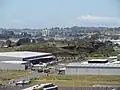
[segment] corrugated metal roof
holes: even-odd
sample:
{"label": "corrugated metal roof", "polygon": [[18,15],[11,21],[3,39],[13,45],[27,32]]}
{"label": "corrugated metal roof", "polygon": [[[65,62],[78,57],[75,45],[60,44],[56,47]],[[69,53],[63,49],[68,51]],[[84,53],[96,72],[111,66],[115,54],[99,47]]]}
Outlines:
{"label": "corrugated metal roof", "polygon": [[110,56],[109,59],[116,59],[118,57],[116,56]]}
{"label": "corrugated metal roof", "polygon": [[120,64],[120,61],[114,61],[116,62],[112,62],[115,64]]}
{"label": "corrugated metal roof", "polygon": [[109,59],[90,59],[92,60],[87,60],[90,61],[107,61]]}
{"label": "corrugated metal roof", "polygon": [[26,61],[0,61],[0,63],[4,63],[13,64],[23,64],[28,62]]}
{"label": "corrugated metal roof", "polygon": [[55,58],[55,56],[46,56],[44,57],[40,57],[29,59],[27,60],[31,60],[42,59],[53,58]]}
{"label": "corrugated metal roof", "polygon": [[70,63],[65,67],[120,67],[120,64],[113,64],[111,63],[107,64],[103,64],[93,63],[87,64],[75,63]]}
{"label": "corrugated metal roof", "polygon": [[19,51],[17,52],[4,52],[0,53],[0,56],[13,57],[18,57],[22,58],[31,57],[37,56],[48,55],[52,53],[47,53],[39,52],[35,52],[23,51]]}

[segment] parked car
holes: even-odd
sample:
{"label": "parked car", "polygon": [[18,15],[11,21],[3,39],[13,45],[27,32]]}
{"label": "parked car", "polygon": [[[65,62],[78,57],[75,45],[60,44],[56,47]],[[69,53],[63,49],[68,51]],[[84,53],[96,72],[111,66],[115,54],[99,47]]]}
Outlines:
{"label": "parked car", "polygon": [[66,68],[62,68],[58,69],[58,74],[64,75],[65,73]]}
{"label": "parked car", "polygon": [[30,81],[22,80],[17,82],[16,81],[16,85],[29,85],[30,83]]}
{"label": "parked car", "polygon": [[45,68],[44,71],[44,73],[49,73],[50,71],[50,69],[49,68]]}
{"label": "parked car", "polygon": [[43,72],[43,69],[39,69],[37,70],[39,73]]}

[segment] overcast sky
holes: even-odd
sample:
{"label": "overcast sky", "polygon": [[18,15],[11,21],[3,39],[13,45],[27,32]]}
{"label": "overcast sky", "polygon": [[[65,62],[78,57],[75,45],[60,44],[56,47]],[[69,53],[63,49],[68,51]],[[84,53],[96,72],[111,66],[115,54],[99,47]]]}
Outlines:
{"label": "overcast sky", "polygon": [[120,26],[120,1],[118,0],[0,0],[0,28],[49,28],[57,26],[63,27],[80,26],[101,26],[116,27]]}

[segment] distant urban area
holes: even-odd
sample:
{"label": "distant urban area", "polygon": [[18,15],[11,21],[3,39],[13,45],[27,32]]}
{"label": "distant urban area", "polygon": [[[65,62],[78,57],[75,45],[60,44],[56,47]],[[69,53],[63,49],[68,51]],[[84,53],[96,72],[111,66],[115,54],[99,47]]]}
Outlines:
{"label": "distant urban area", "polygon": [[116,40],[120,38],[119,36],[120,34],[120,27],[116,28],[100,27],[81,27],[75,26],[73,27],[67,27],[65,28],[57,27],[49,29],[45,28],[46,29],[26,29],[28,28],[24,29],[8,29],[0,28],[0,37],[1,41],[2,39],[4,40],[11,39],[12,41],[12,38],[14,42],[19,39],[24,38],[36,39],[35,40],[37,44],[38,43],[40,43],[36,41],[37,38],[42,38],[44,40],[67,40],[67,41],[80,39],[89,38],[90,38],[95,35],[99,35],[97,39],[104,40]]}
{"label": "distant urban area", "polygon": [[[69,27],[63,28],[57,27],[49,29],[45,28],[46,29],[6,29],[0,28],[0,45],[1,49],[0,51],[9,51],[13,50],[17,51],[21,50],[34,51],[46,51],[52,53],[53,53],[56,55],[64,55],[68,54],[69,55],[76,55],[83,54],[86,56],[108,56],[112,54],[115,55],[117,54],[119,50],[120,38],[120,27],[116,28],[100,27],[81,27],[75,26],[73,27]],[[64,52],[68,52],[65,54],[64,53]],[[43,47],[40,47],[41,46]]]}
{"label": "distant urban area", "polygon": [[64,28],[57,27],[49,29],[45,28],[46,29],[6,29],[0,28],[0,90],[41,90],[40,87],[43,90],[53,90],[48,88],[54,88],[54,90],[69,90],[75,89],[82,90],[119,90],[120,78],[120,27],[116,28],[100,27],[81,27],[76,26],[72,27],[68,27]]}
{"label": "distant urban area", "polygon": [[120,90],[120,0],[0,0],[0,90]]}

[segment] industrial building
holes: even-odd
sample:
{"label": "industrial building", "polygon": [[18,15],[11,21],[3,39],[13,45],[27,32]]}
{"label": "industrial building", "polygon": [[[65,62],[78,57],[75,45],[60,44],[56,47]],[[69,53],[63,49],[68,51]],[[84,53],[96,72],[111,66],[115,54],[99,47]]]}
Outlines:
{"label": "industrial building", "polygon": [[97,64],[99,63],[95,64],[97,63],[87,64],[75,63],[71,63],[66,66],[66,70],[65,74],[72,75],[120,75],[120,64],[111,64],[113,63],[109,64]]}
{"label": "industrial building", "polygon": [[[108,59],[92,59],[84,62],[78,63],[71,63],[66,66],[66,72],[64,73],[69,74],[76,74],[74,75],[79,74],[86,75],[84,74],[91,75],[120,75],[120,63],[119,65],[118,62],[119,61],[114,61],[110,62],[112,61]],[[116,64],[115,62],[116,62],[117,62]]]}
{"label": "industrial building", "polygon": [[28,68],[28,65],[30,65],[33,64],[31,65],[38,64],[41,62],[44,63],[52,62],[50,61],[55,61],[56,59],[51,53],[47,53],[37,52],[21,51],[22,52],[4,52],[0,53],[0,69],[4,69],[15,70],[24,70]]}
{"label": "industrial building", "polygon": [[108,63],[110,61],[107,59],[92,59],[87,61],[89,62],[87,63]]}
{"label": "industrial building", "polygon": [[69,63],[66,67],[65,74],[72,75],[120,75],[120,55],[116,56],[112,56],[107,59],[93,59],[89,60],[79,63],[80,62],[74,63]]}

